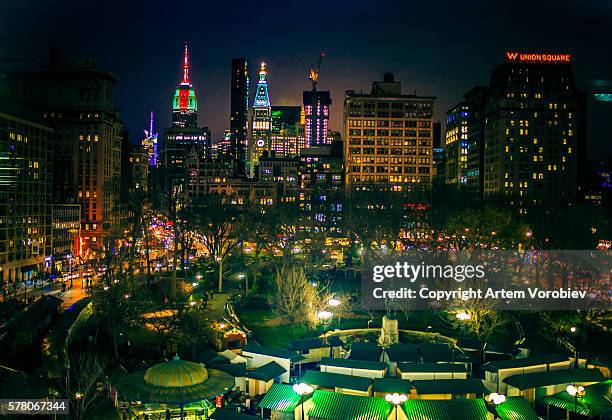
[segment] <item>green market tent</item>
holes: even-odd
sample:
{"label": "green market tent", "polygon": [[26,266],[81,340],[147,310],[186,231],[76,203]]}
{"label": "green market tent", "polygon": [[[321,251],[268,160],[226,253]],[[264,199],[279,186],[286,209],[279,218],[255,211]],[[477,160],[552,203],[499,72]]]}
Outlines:
{"label": "green market tent", "polygon": [[504,379],[505,383],[517,389],[522,390],[553,385],[590,382],[591,383],[606,380],[598,369],[571,369],[567,370],[556,370],[544,372],[540,372],[514,375]]}
{"label": "green market tent", "polygon": [[503,420],[540,420],[540,418],[526,399],[522,397],[508,397],[505,402],[499,404],[496,408],[497,415]]}
{"label": "green market tent", "polygon": [[612,380],[608,380],[603,382],[591,385],[585,387],[585,395],[577,400],[577,401],[565,391],[560,392],[549,396],[544,397],[538,401],[539,403],[553,406],[568,411],[574,412],[589,417],[593,417],[609,413],[612,413]]}
{"label": "green market tent", "polygon": [[[259,407],[276,411],[287,412],[293,412],[296,406],[298,406],[301,402],[301,397],[293,389],[291,385],[283,384],[273,384],[259,404]],[[311,396],[309,395],[305,396],[305,400]]]}
{"label": "green market tent", "polygon": [[383,398],[351,395],[325,391],[316,390],[312,397],[312,405],[309,409],[307,415],[310,417],[320,418],[328,420],[387,420],[393,406]]}
{"label": "green market tent", "polygon": [[481,420],[487,420],[489,416],[484,400],[480,399],[458,399],[454,400],[409,400],[404,403],[403,408],[408,420],[456,420],[460,419]]}
{"label": "green market tent", "polygon": [[134,372],[119,379],[115,386],[122,397],[130,401],[138,401],[144,403],[153,403],[180,406],[223,394],[234,386],[234,378],[227,373],[214,369],[207,369],[201,364],[180,360],[177,355],[173,360],[155,365],[145,371]]}
{"label": "green market tent", "polygon": [[411,390],[412,386],[411,382],[408,380],[397,378],[388,378],[375,378],[373,384],[373,392],[378,393],[390,393],[409,394]]}

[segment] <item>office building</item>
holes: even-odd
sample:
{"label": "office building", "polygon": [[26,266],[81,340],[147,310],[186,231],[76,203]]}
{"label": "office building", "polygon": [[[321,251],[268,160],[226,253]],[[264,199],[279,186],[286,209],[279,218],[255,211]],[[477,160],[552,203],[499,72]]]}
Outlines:
{"label": "office building", "polygon": [[350,186],[368,186],[399,191],[407,191],[417,187],[430,187],[432,180],[432,160],[433,142],[432,123],[434,97],[402,94],[400,82],[395,82],[392,73],[386,73],[383,82],[373,82],[371,93],[367,94],[347,90],[344,106],[345,139],[344,144],[346,183]]}
{"label": "office building", "polygon": [[54,129],[53,164],[53,188],[52,197],[56,204],[70,204],[77,203],[81,204],[82,232],[85,252],[91,257],[99,257],[103,246],[103,239],[110,228],[120,222],[121,214],[118,200],[120,187],[122,126],[113,101],[113,89],[118,79],[109,71],[99,68],[94,59],[63,59],[57,50],[51,50],[48,64],[38,71],[15,74],[10,79],[13,97],[40,111],[46,124]]}
{"label": "office building", "polygon": [[231,89],[230,120],[230,140],[229,157],[236,160],[238,164],[236,167],[238,175],[242,176],[246,174],[246,165],[248,149],[248,118],[249,82],[247,62],[245,58],[234,58],[232,62]]}
{"label": "office building", "polygon": [[271,152],[271,108],[268,90],[266,63],[262,62],[260,68],[259,77],[252,111],[251,122],[251,132],[249,146],[249,159],[250,169],[249,173],[252,178],[255,174],[259,158],[264,151]]}
{"label": "office building", "polygon": [[576,202],[579,164],[583,157],[586,140],[586,97],[575,85],[569,54],[550,54],[506,52],[506,60],[492,71],[486,107],[484,142],[484,195],[488,197],[501,196],[524,213],[529,206],[568,204]]}
{"label": "office building", "polygon": [[46,270],[51,258],[51,212],[52,153],[53,131],[40,117],[40,113],[14,103],[0,96],[0,282],[5,285],[28,280],[37,273],[41,273]]}
{"label": "office building", "polygon": [[445,158],[445,171],[446,183],[451,185],[462,186],[467,184],[468,137],[468,106],[463,102],[446,112]]}
{"label": "office building", "polygon": [[304,134],[304,113],[301,106],[272,106],[271,111],[271,123],[272,127],[271,134],[271,145],[272,151],[276,157],[293,157],[298,156],[301,150],[308,146]]}

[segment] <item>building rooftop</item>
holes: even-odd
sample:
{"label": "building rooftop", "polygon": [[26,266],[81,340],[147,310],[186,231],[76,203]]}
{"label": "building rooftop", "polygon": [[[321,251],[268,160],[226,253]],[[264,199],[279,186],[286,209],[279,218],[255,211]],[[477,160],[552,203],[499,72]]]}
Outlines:
{"label": "building rooftop", "polygon": [[247,343],[243,348],[243,352],[258,354],[290,360],[292,362],[296,362],[304,359],[304,357],[292,351],[269,347],[262,346],[255,344],[251,343]]}
{"label": "building rooftop", "polygon": [[412,384],[418,394],[482,394],[486,394],[489,392],[481,379],[437,379],[435,380],[413,380]]}
{"label": "building rooftop", "polygon": [[[259,407],[276,411],[287,412],[289,413],[294,411],[295,407],[301,403],[301,397],[293,389],[291,385],[274,383],[259,404]],[[310,395],[305,395],[305,399],[310,397]]]}
{"label": "building rooftop", "polygon": [[356,342],[351,345],[351,347],[348,359],[352,359],[379,362],[381,359],[382,352],[382,348],[376,343],[372,343],[368,342],[366,343]]}
{"label": "building rooftop", "polygon": [[264,381],[266,382],[276,378],[286,373],[286,369],[281,366],[273,361],[252,370],[247,370],[245,377]]}
{"label": "building rooftop", "polygon": [[556,370],[544,372],[521,374],[514,375],[504,379],[505,383],[515,388],[522,390],[533,388],[553,385],[588,382],[599,382],[605,380],[599,369],[570,369],[568,370]]}
{"label": "building rooftop", "polygon": [[339,388],[367,392],[372,383],[372,379],[367,378],[336,373],[323,372],[311,370],[307,370],[300,381],[308,384],[330,389]]}
{"label": "building rooftop", "polygon": [[412,387],[411,381],[403,379],[397,378],[375,378],[373,382],[373,391],[383,393],[393,393],[408,394]]}
{"label": "building rooftop", "polygon": [[524,397],[521,396],[517,397],[509,397],[505,399],[507,400],[496,407],[496,412],[501,420],[540,420],[540,417],[536,413],[528,401]]}
{"label": "building rooftop", "polygon": [[315,390],[312,399],[312,405],[307,414],[311,418],[320,418],[330,420],[387,420],[392,408],[391,404],[387,402],[384,398],[379,398],[344,394],[319,390]]}
{"label": "building rooftop", "polygon": [[557,355],[536,356],[517,359],[503,360],[486,363],[481,367],[486,371],[495,372],[501,369],[510,369],[519,368],[537,365],[543,365],[563,362],[569,360],[569,356],[557,354]]}
{"label": "building rooftop", "polygon": [[297,340],[293,340],[290,346],[291,350],[298,351],[306,352],[312,349],[316,349],[328,347],[338,347],[343,345],[343,342],[336,336],[331,336],[327,338],[327,345],[322,338],[312,338]]}
{"label": "building rooftop", "polygon": [[480,399],[458,399],[456,400],[409,400],[404,403],[403,408],[408,420],[455,420],[459,419],[480,420],[488,420],[490,414],[487,409],[484,400]]}
{"label": "building rooftop", "polygon": [[413,372],[426,373],[430,372],[435,373],[447,372],[454,373],[466,373],[467,371],[466,367],[462,364],[446,363],[428,363],[416,364],[412,363],[400,362],[398,364],[398,368],[402,373],[409,372]]}
{"label": "building rooftop", "polygon": [[376,370],[378,371],[387,369],[387,363],[369,361],[352,359],[334,358],[325,357],[321,359],[320,364],[330,366],[346,368],[368,370]]}

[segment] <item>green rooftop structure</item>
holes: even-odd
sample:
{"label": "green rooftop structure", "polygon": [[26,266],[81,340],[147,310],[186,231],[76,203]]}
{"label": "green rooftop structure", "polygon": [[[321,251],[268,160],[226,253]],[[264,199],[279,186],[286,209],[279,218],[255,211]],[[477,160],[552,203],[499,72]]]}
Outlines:
{"label": "green rooftop structure", "polygon": [[524,397],[508,397],[504,402],[496,406],[496,410],[497,416],[503,420],[540,420],[540,418],[529,403]]}
{"label": "green rooftop structure", "polygon": [[372,379],[362,377],[347,375],[336,373],[331,373],[309,370],[305,372],[305,373],[301,381],[310,385],[328,389],[334,389],[338,388],[352,390],[367,393],[372,383]]}
{"label": "green rooftop structure", "polygon": [[481,379],[440,379],[438,380],[415,380],[411,382],[417,394],[423,395],[434,394],[469,395],[468,394],[482,395],[490,393]]}
{"label": "green rooftop structure", "polygon": [[483,365],[483,370],[490,372],[495,372],[501,369],[509,369],[524,368],[539,365],[547,365],[569,361],[569,357],[565,355],[548,355],[546,356],[536,356],[530,357],[496,361],[487,363]]}
{"label": "green rooftop structure", "polygon": [[566,411],[574,412],[587,417],[593,417],[612,414],[612,380],[608,380],[603,382],[591,385],[585,387],[585,395],[576,400],[566,391],[562,391],[550,396],[546,396],[539,400],[539,404],[544,404],[559,408]]}
{"label": "green rooftop structure", "polygon": [[131,402],[132,413],[137,415],[145,413],[150,413],[170,411],[190,412],[194,415],[201,415],[209,410],[211,406],[207,399],[224,394],[234,387],[234,378],[228,373],[214,369],[207,369],[202,364],[182,360],[176,355],[173,360],[157,364],[144,371],[140,371],[121,377],[116,381],[115,386],[121,399]]}
{"label": "green rooftop structure", "polygon": [[386,363],[361,360],[334,358],[325,357],[321,359],[320,364],[329,366],[345,368],[353,369],[368,370],[384,370],[388,367]]}
{"label": "green rooftop structure", "polygon": [[375,378],[373,384],[373,391],[376,396],[383,396],[378,394],[394,394],[392,393],[404,394],[406,395],[410,393],[412,386],[411,382],[408,380],[397,378]]}
{"label": "green rooftop structure", "polygon": [[579,384],[600,382],[606,380],[598,369],[570,369],[568,370],[558,370],[543,372],[520,374],[514,375],[504,379],[504,382],[512,387],[522,390],[541,387],[564,384]]}
{"label": "green rooftop structure", "polygon": [[307,414],[310,419],[343,420],[387,420],[393,408],[384,398],[380,398],[342,394],[340,393],[316,390],[313,395],[311,401],[311,406],[308,410]]}
{"label": "green rooftop structure", "polygon": [[257,345],[258,344],[249,343],[242,348],[243,353],[252,353],[264,355],[283,359],[287,359],[294,363],[298,362],[304,359],[304,357],[298,354],[293,351],[275,348]]}
{"label": "green rooftop structure", "polygon": [[403,406],[404,412],[408,420],[461,420],[465,419],[474,420],[488,420],[493,419],[492,415],[487,409],[484,400],[480,399],[457,399],[455,400],[409,400],[405,402]]}
{"label": "green rooftop structure", "polygon": [[[286,413],[290,413],[294,411],[297,406],[301,403],[301,397],[293,389],[291,385],[283,384],[273,384],[259,404],[260,408],[268,409],[274,411],[278,411]],[[311,395],[305,395],[305,398],[309,398]]]}
{"label": "green rooftop structure", "polygon": [[253,379],[261,380],[266,382],[276,378],[286,373],[286,370],[276,362],[272,361],[267,364],[252,370],[247,370],[245,373],[246,377]]}

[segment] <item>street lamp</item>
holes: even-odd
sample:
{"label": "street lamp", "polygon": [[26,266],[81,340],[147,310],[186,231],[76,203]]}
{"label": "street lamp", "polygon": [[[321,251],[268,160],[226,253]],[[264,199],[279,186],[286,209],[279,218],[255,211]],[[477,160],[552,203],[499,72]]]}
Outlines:
{"label": "street lamp", "polygon": [[458,320],[465,321],[471,319],[471,315],[468,313],[464,311],[463,311],[456,313],[456,317]]}
{"label": "street lamp", "polygon": [[577,407],[578,399],[583,397],[585,394],[585,388],[582,386],[577,386],[573,384],[571,384],[566,387],[566,390],[571,397],[574,398],[574,412],[577,413]]}
{"label": "street lamp", "polygon": [[485,397],[485,400],[493,405],[493,410],[495,418],[497,418],[497,406],[505,402],[506,401],[506,397],[505,395],[494,392]]}
{"label": "street lamp", "polygon": [[[329,324],[329,322],[333,316],[333,312],[325,310],[322,310],[317,313],[317,317],[320,319],[323,324],[324,328],[324,334],[323,341],[325,346],[327,346],[327,328]],[[332,351],[330,348],[330,358],[331,356]]]}
{"label": "street lamp", "polygon": [[398,418],[398,410],[400,409],[397,407],[407,401],[408,397],[404,394],[394,393],[392,394],[386,394],[384,399],[388,402],[393,404],[395,408],[395,419],[397,420]]}
{"label": "street lamp", "polygon": [[332,307],[336,307],[340,305],[341,303],[341,301],[333,297],[328,301],[328,305]]}
{"label": "street lamp", "polygon": [[292,386],[294,392],[300,396],[301,400],[301,416],[302,420],[304,420],[305,416],[304,415],[304,396],[313,392],[315,390],[311,386],[305,383],[297,383]]}

